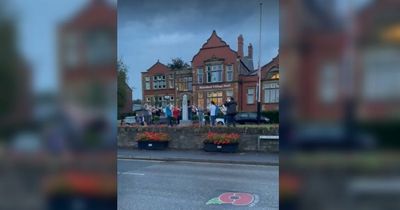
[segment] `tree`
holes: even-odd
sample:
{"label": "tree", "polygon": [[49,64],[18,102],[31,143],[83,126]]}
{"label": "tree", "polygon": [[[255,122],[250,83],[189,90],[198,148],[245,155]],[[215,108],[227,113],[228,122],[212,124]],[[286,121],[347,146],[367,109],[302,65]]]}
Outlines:
{"label": "tree", "polygon": [[118,114],[120,114],[124,106],[127,99],[127,94],[126,90],[127,82],[127,70],[128,70],[126,66],[123,62],[122,60],[118,60],[117,65],[118,77],[117,97],[117,102]]}
{"label": "tree", "polygon": [[190,68],[190,65],[182,60],[181,58],[174,58],[170,61],[172,62],[168,64],[168,67],[173,70],[180,70]]}

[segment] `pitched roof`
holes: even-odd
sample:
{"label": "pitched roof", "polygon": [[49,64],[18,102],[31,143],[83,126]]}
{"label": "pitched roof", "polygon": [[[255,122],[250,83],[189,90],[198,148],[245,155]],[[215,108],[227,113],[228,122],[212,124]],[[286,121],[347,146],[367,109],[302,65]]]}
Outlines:
{"label": "pitched roof", "polygon": [[158,61],[154,64],[144,72],[141,73],[144,73],[149,72],[149,71],[158,66],[161,66],[163,68],[167,68],[165,69],[171,70],[168,66],[162,63],[158,60],[156,60]]}
{"label": "pitched roof", "polygon": [[202,49],[211,48],[229,46],[222,38],[218,36],[215,30],[214,29],[211,35],[207,41],[203,44]]}

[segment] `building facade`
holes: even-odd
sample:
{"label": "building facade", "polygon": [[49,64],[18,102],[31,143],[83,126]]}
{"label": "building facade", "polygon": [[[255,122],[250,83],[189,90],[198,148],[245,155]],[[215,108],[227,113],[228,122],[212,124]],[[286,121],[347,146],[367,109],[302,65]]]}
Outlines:
{"label": "building facade", "polygon": [[[213,31],[209,38],[194,56],[191,62],[191,69],[173,71],[159,61],[146,71],[142,73],[143,102],[153,105],[160,106],[170,103],[180,105],[184,94],[188,95],[188,104],[193,104],[199,107],[206,108],[212,101],[221,106],[229,96],[234,98],[238,103],[238,111],[256,111],[257,97],[258,72],[253,65],[253,48],[251,44],[248,45],[248,51],[245,57],[243,50],[243,35],[238,36],[238,47],[237,51],[231,49],[229,45]],[[279,96],[279,62],[278,56],[261,68],[262,74],[262,98],[263,110],[278,110]]]}

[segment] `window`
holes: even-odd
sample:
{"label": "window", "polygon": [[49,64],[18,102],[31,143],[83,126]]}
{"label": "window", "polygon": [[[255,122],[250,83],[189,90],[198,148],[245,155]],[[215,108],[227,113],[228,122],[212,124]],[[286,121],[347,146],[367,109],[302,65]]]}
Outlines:
{"label": "window", "polygon": [[182,77],[177,80],[177,86],[180,91],[187,91],[192,90],[192,77],[188,76],[184,77]]}
{"label": "window", "polygon": [[99,65],[111,62],[114,60],[113,53],[112,48],[113,50],[113,46],[112,39],[109,33],[102,31],[95,31],[90,33],[89,33],[87,37],[87,60],[90,65]]}
{"label": "window", "polygon": [[279,79],[279,69],[275,67],[276,68],[271,69],[268,73],[267,75],[267,79],[271,80],[275,80]]}
{"label": "window", "polygon": [[264,84],[264,103],[279,103],[279,83],[277,82],[269,82]]}
{"label": "window", "polygon": [[217,104],[215,105],[222,105],[223,103],[223,92],[221,91],[218,91],[214,92],[207,92],[207,105],[211,103],[211,101],[213,101]]}
{"label": "window", "polygon": [[197,102],[198,107],[205,108],[204,103],[203,93],[198,93],[198,104]]}
{"label": "window", "polygon": [[152,98],[148,97],[146,98],[147,102],[150,102],[152,100],[150,99]]}
{"label": "window", "polygon": [[166,84],[165,75],[161,75],[157,76],[153,76],[153,88],[156,89],[164,89],[166,88]]}
{"label": "window", "polygon": [[320,71],[319,97],[322,102],[327,103],[332,103],[336,100],[338,96],[337,75],[338,70],[337,69],[333,64],[324,64],[326,65],[322,66],[322,71]]}
{"label": "window", "polygon": [[169,76],[169,79],[173,79],[174,77],[173,73],[172,75],[171,73]]}
{"label": "window", "polygon": [[233,79],[233,67],[232,65],[228,65],[226,69],[226,81],[232,81]]}
{"label": "window", "polygon": [[150,90],[150,77],[145,77],[145,88],[146,90]]}
{"label": "window", "polygon": [[197,81],[200,85],[201,84],[203,83],[203,69],[199,68],[198,70],[197,68]]}
{"label": "window", "polygon": [[207,82],[210,83],[218,82],[222,82],[222,65],[220,64],[216,65],[208,65],[206,66],[207,72]]}
{"label": "window", "polygon": [[231,90],[227,90],[226,92],[226,96],[229,97],[233,97],[233,91]]}
{"label": "window", "polygon": [[172,97],[171,95],[170,100],[173,101],[174,99],[173,95]]}
{"label": "window", "polygon": [[174,81],[173,80],[169,80],[169,87],[170,89],[174,88]]}
{"label": "window", "polygon": [[247,89],[247,104],[254,104],[255,89],[254,88],[251,88]]}
{"label": "window", "polygon": [[191,91],[192,89],[192,81],[188,81],[187,85],[188,83],[188,90]]}
{"label": "window", "polygon": [[64,58],[66,65],[70,66],[68,67],[73,67],[77,65],[79,61],[78,46],[78,39],[75,33],[70,33],[68,34],[67,34],[64,41],[65,47],[65,56]]}

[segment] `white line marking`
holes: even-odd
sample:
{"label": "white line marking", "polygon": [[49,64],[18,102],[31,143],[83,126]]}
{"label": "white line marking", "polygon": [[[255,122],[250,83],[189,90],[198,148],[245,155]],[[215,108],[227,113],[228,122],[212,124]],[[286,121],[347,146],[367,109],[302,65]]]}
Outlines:
{"label": "white line marking", "polygon": [[144,174],[142,173],[128,172],[117,172],[118,175],[131,175],[144,176]]}

